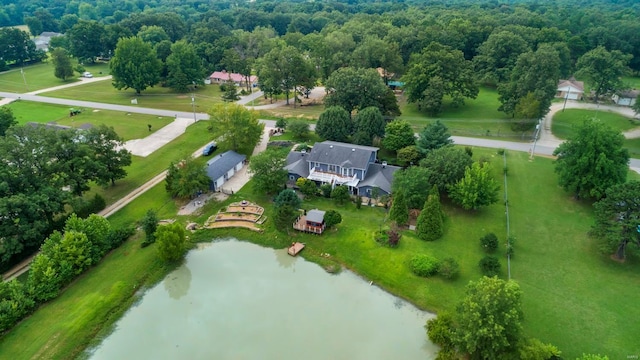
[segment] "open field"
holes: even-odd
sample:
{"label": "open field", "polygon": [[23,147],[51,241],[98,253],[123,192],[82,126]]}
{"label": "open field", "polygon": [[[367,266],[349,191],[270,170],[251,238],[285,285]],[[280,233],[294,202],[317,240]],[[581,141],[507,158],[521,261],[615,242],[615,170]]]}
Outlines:
{"label": "open field", "polygon": [[640,121],[629,118],[619,114],[607,111],[601,111],[581,109],[567,109],[563,112],[558,112],[554,115],[552,125],[552,133],[556,136],[562,139],[566,139],[574,134],[574,128],[580,125],[586,120],[592,118],[596,118],[606,123],[614,129],[623,132],[634,128],[640,126]]}
{"label": "open field", "polygon": [[640,89],[640,77],[623,77],[622,80],[624,84],[633,89]]}
{"label": "open field", "polygon": [[[100,81],[78,86],[45,93],[41,95],[60,98],[100,102],[104,103],[124,105],[131,105],[132,99],[137,99],[138,106],[145,107],[189,112],[193,111],[191,100],[191,93],[180,94],[176,93],[171,89],[158,86],[146,89],[138,96],[133,89],[123,90],[118,90],[114,88],[111,81]],[[220,87],[217,85],[203,85],[195,89],[196,103],[195,111],[203,113],[208,111],[212,105],[222,102]]]}
{"label": "open field", "polygon": [[57,105],[24,101],[16,101],[6,106],[11,108],[20,125],[29,122],[37,122],[41,123],[56,122],[57,124],[76,127],[86,124],[99,125],[104,124],[108,126],[114,127],[115,131],[125,140],[144,138],[150,134],[147,124],[152,124],[152,131],[155,131],[172,122],[175,119],[168,117],[161,117],[150,115],[131,113],[129,114],[121,112],[107,110],[89,109],[91,108],[83,109],[81,113],[73,117],[69,117],[69,106]]}
{"label": "open field", "polygon": [[465,105],[456,108],[451,106],[449,101],[445,100],[442,113],[434,117],[418,110],[416,105],[407,103],[402,95],[399,100],[402,115],[398,118],[406,120],[418,131],[422,130],[426,125],[438,119],[442,121],[449,129],[453,136],[494,137],[512,141],[530,140],[534,132],[515,133],[511,130],[510,119],[506,114],[497,110],[500,105],[497,90],[482,87],[476,99],[465,100]]}
{"label": "open field", "polygon": [[[0,75],[0,89],[9,92],[24,93],[51,87],[77,82],[80,75],[76,73],[76,77],[71,78],[64,81],[54,76],[54,64],[49,62],[26,66],[23,68],[24,72],[24,79],[19,68],[15,68]],[[86,71],[90,71],[96,76],[102,76],[110,74],[108,64],[104,63],[97,63],[90,65],[85,65]],[[74,66],[76,65],[76,61],[72,59]]]}

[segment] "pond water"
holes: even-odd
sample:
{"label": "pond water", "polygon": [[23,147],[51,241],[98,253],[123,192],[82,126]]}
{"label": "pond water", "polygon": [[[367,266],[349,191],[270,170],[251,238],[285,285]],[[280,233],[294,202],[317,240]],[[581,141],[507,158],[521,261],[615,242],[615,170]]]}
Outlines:
{"label": "pond water", "polygon": [[427,340],[423,326],[427,319],[434,315],[419,310],[409,303],[391,295],[348,271],[335,275],[328,274],[318,265],[288,255],[285,250],[274,250],[235,240],[226,240],[204,245],[188,254],[184,265],[168,275],[162,282],[147,291],[137,305],[133,307],[117,322],[115,330],[96,348],[89,351],[91,359],[373,359],[434,359],[438,348]]}

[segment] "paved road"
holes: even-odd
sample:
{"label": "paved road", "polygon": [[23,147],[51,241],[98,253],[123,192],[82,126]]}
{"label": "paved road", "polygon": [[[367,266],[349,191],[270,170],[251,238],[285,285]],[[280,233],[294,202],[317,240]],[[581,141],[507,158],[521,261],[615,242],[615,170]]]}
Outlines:
{"label": "paved road", "polygon": [[[77,107],[82,107],[125,112],[137,113],[160,116],[172,117],[189,118],[193,119],[195,115],[191,112],[184,112],[169,110],[165,110],[141,107],[133,106],[110,104],[95,102],[48,97],[39,95],[21,94],[6,92],[0,92],[0,97],[6,98],[19,99],[30,101],[55,104]],[[209,118],[208,114],[200,113],[196,113],[196,120],[208,120]]]}

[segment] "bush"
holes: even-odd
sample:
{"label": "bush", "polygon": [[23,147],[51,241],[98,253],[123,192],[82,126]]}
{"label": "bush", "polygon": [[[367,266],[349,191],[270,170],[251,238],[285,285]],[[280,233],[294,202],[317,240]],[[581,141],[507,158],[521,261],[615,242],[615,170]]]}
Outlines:
{"label": "bush", "polygon": [[342,222],[342,217],[340,213],[334,210],[328,210],[325,214],[324,218],[326,227],[329,228],[333,227]]}
{"label": "bush", "polygon": [[330,198],[332,190],[332,188],[330,184],[322,184],[320,187],[322,194],[325,198]]}
{"label": "bush", "polygon": [[513,257],[514,253],[514,249],[513,246],[516,240],[514,236],[509,236],[507,239],[507,250],[506,252],[507,256],[512,257]]}
{"label": "bush", "polygon": [[393,228],[386,232],[388,241],[387,242],[390,247],[397,247],[399,243],[400,237],[401,239],[401,233],[396,229],[398,228]]}
{"label": "bush", "polygon": [[185,228],[177,222],[172,224],[162,226],[157,228],[155,236],[158,242],[157,247],[158,254],[160,258],[167,262],[175,262],[182,260],[188,248],[188,244],[186,239]]}
{"label": "bush", "polygon": [[456,260],[452,258],[445,258],[440,264],[438,270],[439,275],[440,275],[446,279],[453,279],[457,278],[460,272],[460,267]]}
{"label": "bush", "polygon": [[485,251],[490,253],[495,251],[497,249],[498,245],[498,240],[497,236],[493,233],[488,233],[479,239],[482,247]]}
{"label": "bush", "polygon": [[497,154],[500,155],[504,155],[505,151],[505,149],[504,148],[501,148],[497,149]]}
{"label": "bush", "polygon": [[81,218],[85,218],[92,214],[97,213],[102,210],[106,207],[106,203],[103,197],[98,194],[95,195],[91,200],[87,201],[80,198],[74,203],[72,207],[77,216]]}
{"label": "bush", "polygon": [[438,260],[434,257],[428,255],[420,254],[412,257],[409,263],[412,272],[417,275],[423,277],[428,277],[433,275],[438,272],[439,264]]}
{"label": "bush", "polygon": [[454,349],[454,321],[452,315],[446,312],[442,312],[435,318],[428,320],[425,326],[428,337],[433,343],[441,347],[443,350],[448,349]]}
{"label": "bush", "polygon": [[305,139],[309,137],[310,129],[310,127],[308,123],[301,121],[296,120],[290,123],[287,128],[291,133],[295,139]]}
{"label": "bush", "polygon": [[479,265],[482,273],[486,276],[491,277],[499,275],[501,269],[501,265],[498,259],[494,256],[487,255],[480,260]]}
{"label": "bush", "polygon": [[141,243],[141,247],[145,247],[155,242],[155,233],[158,227],[158,222],[159,220],[157,216],[156,212],[150,209],[147,212],[141,221],[141,225],[145,233],[145,240]]}
{"label": "bush", "polygon": [[470,157],[474,156],[473,155],[473,148],[470,146],[465,146],[464,150],[466,154]]}
{"label": "bush", "polygon": [[276,121],[275,125],[277,129],[278,128],[285,129],[287,126],[287,120],[284,118],[278,118]]}
{"label": "bush", "polygon": [[122,243],[135,234],[135,229],[132,227],[123,227],[125,228],[112,229],[107,235],[106,239],[106,243],[109,245],[110,249],[114,249],[121,245]]}

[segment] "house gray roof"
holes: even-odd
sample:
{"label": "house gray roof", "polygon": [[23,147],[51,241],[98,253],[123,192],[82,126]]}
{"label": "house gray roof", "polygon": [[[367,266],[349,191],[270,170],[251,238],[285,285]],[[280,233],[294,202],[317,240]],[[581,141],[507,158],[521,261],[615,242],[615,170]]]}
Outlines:
{"label": "house gray roof", "polygon": [[325,141],[321,143],[316,143],[311,150],[307,161],[323,163],[341,166],[344,164],[350,167],[360,169],[366,169],[371,157],[371,152],[376,152],[379,148],[331,141]]}
{"label": "house gray roof", "polygon": [[207,162],[207,176],[214,181],[222,176],[238,164],[246,159],[246,155],[239,154],[231,150],[226,152],[218,155],[213,158]]}
{"label": "house gray roof", "polygon": [[358,188],[367,186],[379,188],[387,193],[391,193],[391,184],[393,180],[393,175],[396,171],[401,169],[400,167],[375,163],[369,165],[365,179],[364,179],[358,183]]}
{"label": "house gray roof", "polygon": [[631,90],[628,90],[620,91],[618,94],[620,98],[626,98],[633,99],[637,98],[640,94],[640,91],[635,89]]}
{"label": "house gray roof", "polygon": [[308,177],[309,175],[308,154],[296,151],[291,151],[287,156],[285,169],[290,173],[295,174],[301,177]]}
{"label": "house gray roof", "polygon": [[325,211],[315,209],[307,211],[306,220],[309,222],[322,223],[324,219]]}

